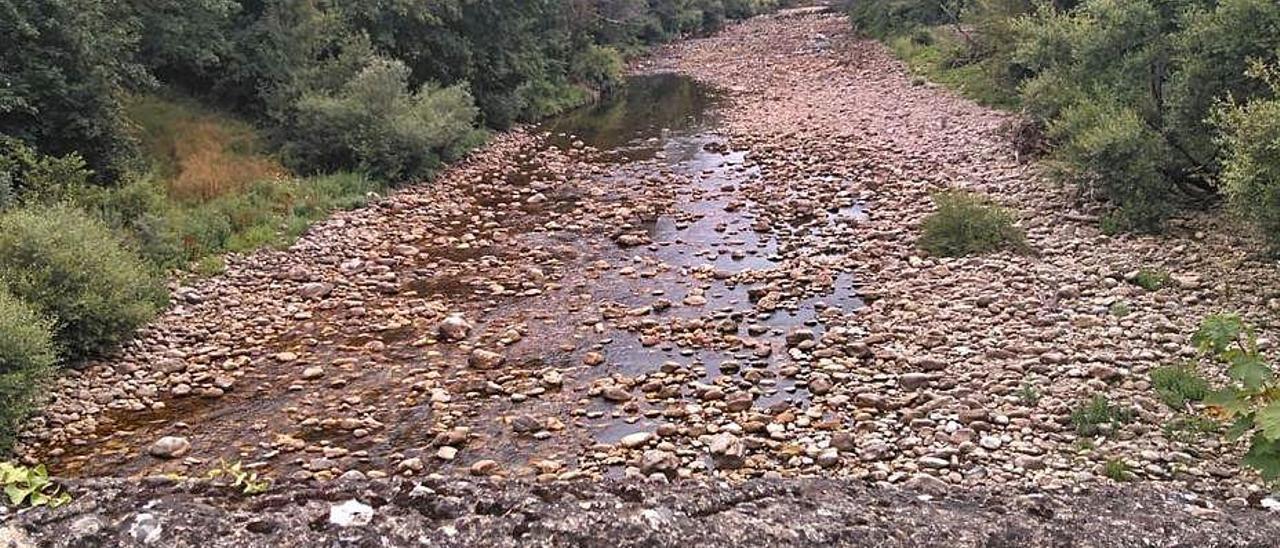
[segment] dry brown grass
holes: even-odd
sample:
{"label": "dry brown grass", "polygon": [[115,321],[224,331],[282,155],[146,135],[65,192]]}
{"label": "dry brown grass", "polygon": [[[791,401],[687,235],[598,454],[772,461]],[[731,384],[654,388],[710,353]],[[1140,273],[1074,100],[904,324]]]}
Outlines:
{"label": "dry brown grass", "polygon": [[247,124],[224,115],[206,111],[191,103],[150,96],[135,98],[130,105],[130,115],[139,127],[139,135],[157,170],[165,180],[169,194],[175,199],[186,201],[204,201],[241,190],[252,183],[284,177],[289,173],[279,162],[262,152],[254,129]]}

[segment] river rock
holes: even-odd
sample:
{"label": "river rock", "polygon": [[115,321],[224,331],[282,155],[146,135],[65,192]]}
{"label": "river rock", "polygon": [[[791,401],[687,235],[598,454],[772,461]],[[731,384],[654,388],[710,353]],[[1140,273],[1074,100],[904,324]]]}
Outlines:
{"label": "river rock", "polygon": [[469,358],[469,365],[474,368],[478,369],[487,370],[496,369],[505,363],[505,357],[501,354],[487,350],[477,348],[472,351]]}
{"label": "river rock", "polygon": [[471,324],[467,322],[465,318],[460,315],[453,314],[448,316],[438,324],[437,329],[438,334],[443,340],[452,341],[458,341],[466,339],[469,335],[472,329]]}
{"label": "river rock", "polygon": [[157,458],[168,459],[174,459],[179,458],[185,455],[190,451],[191,445],[188,439],[184,437],[172,436],[165,436],[155,441],[148,449],[148,454]]}

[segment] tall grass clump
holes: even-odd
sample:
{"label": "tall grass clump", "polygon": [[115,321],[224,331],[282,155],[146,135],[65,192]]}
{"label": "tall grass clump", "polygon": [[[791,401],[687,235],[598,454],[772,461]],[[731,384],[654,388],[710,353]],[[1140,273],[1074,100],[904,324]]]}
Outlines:
{"label": "tall grass clump", "polygon": [[182,201],[201,201],[238,191],[255,182],[280,178],[287,170],[267,154],[253,127],[226,114],[200,106],[194,100],[145,95],[132,98],[128,106],[129,119],[137,126],[139,139],[157,175],[165,181],[169,196]]}
{"label": "tall grass clump", "polygon": [[1210,391],[1210,387],[1207,381],[1196,373],[1194,367],[1188,365],[1160,367],[1152,370],[1150,376],[1152,386],[1162,401],[1172,409],[1180,411],[1184,409],[1188,403],[1202,401]]}
{"label": "tall grass clump", "polygon": [[984,197],[969,192],[953,190],[937,193],[932,198],[938,210],[926,218],[923,223],[919,246],[933,255],[953,257],[980,254],[1003,249],[1022,250],[1027,247],[1025,233],[1014,224],[1014,215],[1008,210],[993,204]]}

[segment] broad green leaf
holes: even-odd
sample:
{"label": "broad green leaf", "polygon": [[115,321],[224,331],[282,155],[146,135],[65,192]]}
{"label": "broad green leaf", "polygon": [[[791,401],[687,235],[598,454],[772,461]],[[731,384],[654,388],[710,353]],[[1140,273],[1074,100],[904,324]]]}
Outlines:
{"label": "broad green leaf", "polygon": [[1227,417],[1233,417],[1248,413],[1250,409],[1247,401],[1241,397],[1238,391],[1229,388],[1210,392],[1203,401],[1207,405],[1214,406],[1220,408],[1226,413]]}
{"label": "broad green leaf", "polygon": [[1270,441],[1280,440],[1280,402],[1273,402],[1260,410],[1256,415],[1256,422],[1265,438]]}
{"label": "broad green leaf", "polygon": [[1244,464],[1257,470],[1263,478],[1270,480],[1280,477],[1280,442],[1266,440],[1260,432],[1253,437],[1251,445],[1243,460]]}
{"label": "broad green leaf", "polygon": [[5,487],[5,493],[8,497],[11,505],[16,506],[20,505],[31,493],[31,490],[15,484],[10,484]]}
{"label": "broad green leaf", "polygon": [[1254,416],[1251,414],[1242,414],[1227,430],[1225,434],[1229,440],[1235,440],[1247,433],[1254,427]]}
{"label": "broad green leaf", "polygon": [[1205,319],[1200,328],[1192,338],[1192,342],[1201,352],[1210,353],[1217,355],[1222,353],[1243,333],[1248,331],[1242,320],[1237,315],[1215,315]]}
{"label": "broad green leaf", "polygon": [[1230,366],[1228,370],[1228,375],[1252,391],[1262,387],[1272,376],[1272,371],[1264,362],[1260,355],[1254,353],[1234,352],[1229,357]]}

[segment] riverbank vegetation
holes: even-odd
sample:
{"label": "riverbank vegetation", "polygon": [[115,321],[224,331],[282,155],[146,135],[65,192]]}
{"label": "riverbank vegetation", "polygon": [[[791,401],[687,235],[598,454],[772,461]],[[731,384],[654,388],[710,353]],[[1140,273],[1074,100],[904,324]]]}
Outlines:
{"label": "riverbank vegetation", "polygon": [[855,0],[848,8],[855,27],[892,45],[922,77],[947,84],[984,103],[1020,110],[1040,129],[1050,145],[1046,164],[1058,179],[1077,185],[1083,197],[1103,200],[1108,208],[1102,227],[1114,231],[1159,231],[1169,217],[1184,209],[1209,207],[1225,199],[1237,213],[1256,227],[1274,251],[1280,251],[1280,154],[1276,72],[1280,56],[1280,4],[1269,0]]}
{"label": "riverbank vegetation", "polygon": [[51,368],[108,353],[165,305],[164,278],[176,269],[208,273],[220,269],[220,253],[285,244],[332,211],[358,206],[394,185],[424,180],[483,141],[486,133],[577,107],[615,89],[623,76],[624,59],[651,44],[717,29],[729,21],[779,7],[781,0],[445,0],[344,3],[328,0],[0,0],[0,31],[7,43],[0,51],[0,363],[0,439],[4,446],[35,395],[34,386]]}
{"label": "riverbank vegetation", "polygon": [[[1102,228],[1112,231],[1160,231],[1166,220],[1182,211],[1225,203],[1236,216],[1253,227],[1274,253],[1280,252],[1280,2],[1262,0],[856,0],[847,7],[856,28],[889,44],[920,77],[951,86],[973,99],[1023,113],[1046,142],[1045,166],[1054,177],[1078,186],[1081,197],[1105,203]],[[1164,365],[1149,372],[1153,392],[1177,415],[1165,426],[1166,436],[1183,438],[1224,431],[1230,439],[1249,437],[1244,462],[1269,482],[1280,476],[1280,409],[1273,374],[1254,330],[1236,315],[1209,316],[1191,340],[1218,383],[1200,377],[1195,363]],[[1080,436],[1095,436],[1103,425],[1124,420],[1103,397],[1099,395],[1071,415]],[[1142,269],[1128,281],[1150,292],[1176,283],[1167,271]],[[949,234],[964,234],[962,226],[950,228]]]}
{"label": "riverbank vegetation", "polygon": [[957,257],[985,253],[1003,249],[1015,251],[1025,251],[1027,247],[1025,233],[1015,225],[1015,218],[1012,212],[991,202],[983,196],[962,191],[950,191],[934,194],[933,200],[937,210],[923,221],[919,246],[936,256]]}

